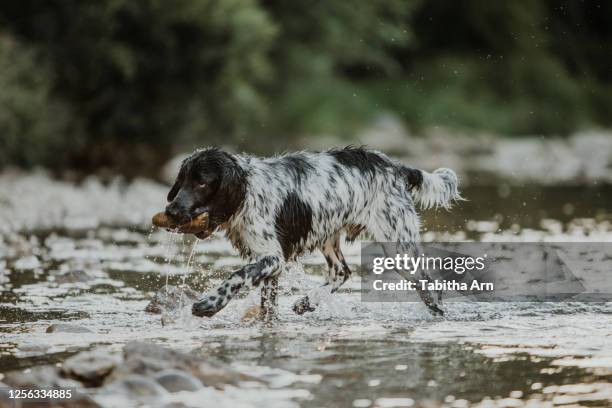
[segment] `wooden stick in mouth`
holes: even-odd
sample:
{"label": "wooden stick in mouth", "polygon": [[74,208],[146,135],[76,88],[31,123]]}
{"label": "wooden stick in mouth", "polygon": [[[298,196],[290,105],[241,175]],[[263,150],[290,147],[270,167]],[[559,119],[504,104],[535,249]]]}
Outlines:
{"label": "wooden stick in mouth", "polygon": [[208,231],[209,227],[209,214],[205,212],[200,214],[189,222],[184,224],[179,224],[173,223],[170,219],[163,211],[154,215],[152,219],[152,222],[155,226],[169,230],[189,234],[197,234]]}

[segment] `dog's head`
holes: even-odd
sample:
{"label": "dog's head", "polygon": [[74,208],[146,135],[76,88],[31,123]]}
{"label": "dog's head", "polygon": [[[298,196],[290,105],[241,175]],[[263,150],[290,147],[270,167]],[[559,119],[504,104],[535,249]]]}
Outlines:
{"label": "dog's head", "polygon": [[175,182],[167,196],[168,204],[165,211],[169,218],[179,224],[185,223],[205,212],[209,213],[209,222],[211,227],[215,228],[229,220],[240,208],[245,198],[247,183],[246,175],[243,169],[232,155],[216,148],[209,148],[196,151],[182,162],[180,170]]}

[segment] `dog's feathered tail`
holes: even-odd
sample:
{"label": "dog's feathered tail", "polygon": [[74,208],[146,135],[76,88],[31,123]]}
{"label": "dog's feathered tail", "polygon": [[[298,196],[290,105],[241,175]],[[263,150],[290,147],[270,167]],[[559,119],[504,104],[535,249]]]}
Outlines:
{"label": "dog's feathered tail", "polygon": [[447,209],[451,206],[454,201],[462,199],[458,190],[458,179],[456,174],[453,170],[446,168],[440,168],[431,173],[422,170],[409,168],[405,167],[404,170],[408,172],[408,179],[412,193],[413,199],[424,209],[435,207],[443,207]]}

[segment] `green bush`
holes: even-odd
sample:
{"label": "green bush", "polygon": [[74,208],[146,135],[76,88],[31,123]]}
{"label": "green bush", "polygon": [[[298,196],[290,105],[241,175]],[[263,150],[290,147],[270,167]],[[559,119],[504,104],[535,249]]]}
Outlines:
{"label": "green bush", "polygon": [[368,85],[370,97],[387,110],[396,112],[418,130],[427,126],[442,125],[467,129],[481,129],[503,134],[519,135],[536,134],[566,134],[595,121],[587,106],[588,98],[579,82],[573,80],[558,62],[549,58],[540,58],[527,63],[511,58],[507,61],[492,61],[485,65],[466,58],[442,57],[415,66],[413,76],[400,80],[374,81]]}
{"label": "green bush", "polygon": [[131,166],[153,172],[175,147],[227,142],[248,150],[279,150],[289,147],[293,138],[330,133],[349,136],[383,110],[397,113],[414,129],[437,125],[484,130],[511,135],[534,134],[568,134],[584,126],[612,126],[612,25],[612,3],[588,1],[562,6],[551,0],[501,2],[426,0],[328,0],[324,1],[240,0],[100,0],[95,2],[62,0],[22,0],[18,2],[0,2],[0,119],[1,163],[33,164],[90,169]]}
{"label": "green bush", "polygon": [[72,117],[82,122],[82,131],[77,136],[89,150],[98,145],[151,144],[170,145],[208,136],[231,137],[242,133],[266,112],[260,87],[272,74],[266,53],[276,33],[276,27],[253,0],[179,0],[171,2],[160,0],[141,1],[111,0],[94,2],[48,1],[25,0],[18,3],[3,3],[0,7],[0,15],[15,36],[39,48],[41,57],[54,75],[50,86],[53,97],[69,105]]}
{"label": "green bush", "polygon": [[51,97],[50,92],[53,85],[53,72],[42,62],[38,53],[16,42],[11,37],[1,36],[0,41],[0,143],[0,165],[13,164],[28,166],[39,164],[61,166],[66,158],[64,153],[67,144],[75,142],[65,137],[69,132],[69,110],[61,103]]}
{"label": "green bush", "polygon": [[367,79],[371,74],[400,75],[402,69],[393,52],[412,45],[414,40],[413,34],[407,22],[420,2],[399,0],[369,1],[321,1],[317,2],[301,1],[291,2],[276,0],[263,2],[263,6],[279,27],[279,34],[272,48],[270,56],[276,70],[277,80],[269,87],[271,104],[274,114],[268,122],[266,130],[274,135],[296,135],[337,134],[344,136],[352,134],[360,127],[366,124],[377,111],[376,102],[370,98],[360,78]]}

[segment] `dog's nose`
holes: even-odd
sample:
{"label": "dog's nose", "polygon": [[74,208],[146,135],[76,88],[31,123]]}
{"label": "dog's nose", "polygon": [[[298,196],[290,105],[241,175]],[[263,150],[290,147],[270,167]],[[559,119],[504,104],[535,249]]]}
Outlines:
{"label": "dog's nose", "polygon": [[171,203],[167,206],[166,207],[165,212],[168,217],[172,219],[177,219],[179,216],[179,210],[177,206]]}

